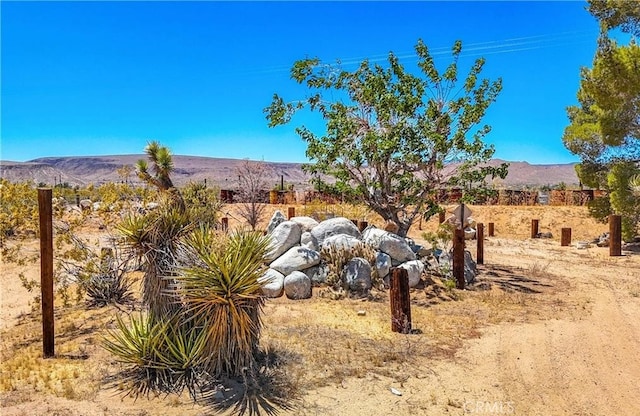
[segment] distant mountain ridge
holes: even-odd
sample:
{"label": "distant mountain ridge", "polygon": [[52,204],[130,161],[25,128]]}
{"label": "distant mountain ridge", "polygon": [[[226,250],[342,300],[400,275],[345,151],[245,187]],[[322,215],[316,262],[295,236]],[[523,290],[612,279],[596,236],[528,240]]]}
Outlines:
{"label": "distant mountain ridge", "polygon": [[[134,166],[137,160],[147,158],[142,155],[87,156],[73,157],[45,157],[23,162],[0,161],[0,177],[15,182],[31,181],[37,184],[43,183],[52,185],[56,183],[67,183],[72,186],[78,185],[99,184],[107,182],[120,182],[126,180],[117,172],[121,167],[127,165]],[[235,169],[246,160],[194,156],[174,155],[175,170],[171,177],[177,185],[183,185],[191,181],[201,182],[205,180],[211,185],[216,185],[224,189],[232,189],[238,186],[238,176]],[[551,186],[563,183],[569,186],[579,185],[574,163],[568,164],[530,164],[526,162],[510,162],[509,173],[505,180],[495,180],[494,185],[498,188],[517,188]],[[310,182],[311,176],[303,172],[301,163],[265,162],[268,167],[265,180],[269,186],[280,184],[281,178],[287,184],[292,184],[298,189],[311,188]],[[133,183],[139,183],[138,178],[133,173],[127,180]],[[489,163],[493,165],[501,164],[503,160],[494,159]]]}

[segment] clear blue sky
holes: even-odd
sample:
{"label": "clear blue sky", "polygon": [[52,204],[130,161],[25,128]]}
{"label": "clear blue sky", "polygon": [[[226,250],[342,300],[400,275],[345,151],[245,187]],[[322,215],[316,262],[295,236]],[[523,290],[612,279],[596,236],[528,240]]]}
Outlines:
{"label": "clear blue sky", "polygon": [[580,2],[146,2],[1,2],[1,160],[23,161],[46,156],[101,155],[141,153],[148,140],[158,140],[178,154],[300,162],[305,161],[305,144],[293,131],[302,122],[318,133],[324,128],[318,117],[294,118],[290,125],[269,129],[263,113],[275,91],[288,100],[303,98],[306,91],[289,79],[289,68],[296,59],[316,56],[325,61],[357,62],[364,58],[383,59],[393,50],[409,68],[414,63],[413,46],[420,37],[435,54],[441,69],[449,63],[448,51],[456,38],[463,41],[464,58],[460,64],[466,69],[478,56],[486,56],[485,77],[503,77],[503,91],[484,120],[494,128],[485,140],[495,145],[497,158],[534,163],[565,163],[577,161],[562,145],[561,136],[567,121],[565,106],[575,104],[581,66],[591,66],[599,25]]}

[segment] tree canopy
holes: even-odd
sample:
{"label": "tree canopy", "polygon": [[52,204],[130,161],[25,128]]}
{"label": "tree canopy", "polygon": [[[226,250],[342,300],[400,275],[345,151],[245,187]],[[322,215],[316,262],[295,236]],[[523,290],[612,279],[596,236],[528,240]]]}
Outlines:
{"label": "tree canopy", "polygon": [[[603,219],[610,213],[623,214],[623,233],[626,238],[633,237],[640,215],[639,198],[631,192],[629,181],[640,173],[640,49],[635,40],[635,35],[640,34],[640,2],[613,0],[590,0],[588,10],[600,21],[601,29],[597,50],[591,68],[582,68],[580,88],[577,94],[579,105],[567,107],[570,124],[565,130],[563,140],[566,147],[582,159],[576,170],[582,182],[588,186],[608,189],[610,193],[607,208],[591,211]],[[616,28],[632,34],[632,38],[628,45],[621,45],[609,37],[609,31]],[[594,205],[603,207],[602,201],[597,201]]]}
{"label": "tree canopy", "polygon": [[502,87],[501,80],[492,81],[480,78],[485,59],[477,59],[470,68],[464,81],[459,83],[459,60],[463,44],[458,40],[452,47],[452,61],[443,72],[438,71],[434,59],[421,39],[415,47],[420,75],[414,75],[406,70],[394,53],[390,52],[385,66],[363,60],[354,71],[345,70],[340,63],[326,64],[316,57],[296,61],[291,68],[291,79],[308,87],[310,94],[302,100],[288,102],[275,93],[271,104],[265,111],[270,127],[288,123],[297,111],[306,108],[321,115],[326,124],[326,131],[317,133],[302,125],[295,130],[307,144],[306,156],[312,162],[304,167],[312,174],[326,174],[335,178],[337,188],[358,198],[386,220],[396,222],[400,235],[405,235],[418,215],[433,211],[439,188],[472,185],[474,189],[484,188],[486,177],[506,177],[507,164],[494,167],[486,164],[494,153],[494,147],[484,144],[483,139],[490,131],[490,126],[480,124],[490,104],[494,102]]}

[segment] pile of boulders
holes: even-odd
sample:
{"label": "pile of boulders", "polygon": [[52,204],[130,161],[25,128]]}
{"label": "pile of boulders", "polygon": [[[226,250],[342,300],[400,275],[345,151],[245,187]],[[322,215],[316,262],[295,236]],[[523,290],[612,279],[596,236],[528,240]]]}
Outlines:
{"label": "pile of boulders", "polygon": [[[353,252],[355,247],[364,244],[375,250],[375,262],[361,257],[348,258],[339,274],[342,286],[353,292],[366,293],[373,287],[372,277],[374,274],[388,284],[391,267],[399,267],[407,270],[410,287],[415,287],[423,282],[423,276],[429,271],[438,274],[451,270],[451,256],[447,253],[436,253],[392,232],[370,226],[360,232],[352,220],[342,217],[336,217],[319,222],[310,217],[300,216],[287,220],[280,211],[276,211],[267,226],[267,235],[271,240],[270,249],[265,258],[269,268],[260,280],[264,294],[269,297],[279,297],[284,294],[290,299],[303,299],[311,297],[312,287],[326,284],[329,273],[328,259],[322,257],[322,253],[333,252]],[[469,283],[474,282],[477,271],[468,251],[465,257],[465,277]]]}

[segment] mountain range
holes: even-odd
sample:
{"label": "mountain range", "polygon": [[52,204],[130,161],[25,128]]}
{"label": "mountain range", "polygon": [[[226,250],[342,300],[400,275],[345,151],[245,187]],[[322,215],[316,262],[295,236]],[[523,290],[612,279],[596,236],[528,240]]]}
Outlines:
{"label": "mountain range", "polygon": [[[54,185],[58,183],[66,183],[72,186],[127,181],[133,183],[139,182],[133,171],[127,178],[123,173],[123,166],[134,166],[137,160],[144,159],[146,155],[115,155],[109,156],[55,157],[45,157],[23,162],[0,161],[0,177],[13,182],[31,181],[37,184]],[[237,168],[246,160],[174,155],[173,158],[175,169],[171,176],[175,184],[183,185],[191,181],[205,181],[209,184],[218,186],[222,189],[234,189],[238,183]],[[494,185],[498,188],[517,189],[531,187],[551,186],[563,183],[569,186],[574,186],[579,184],[575,169],[575,164],[530,164],[526,162],[510,162],[508,177],[503,180],[495,180]],[[269,187],[282,183],[294,185],[296,189],[311,188],[310,182],[311,176],[303,172],[301,163],[263,162],[268,166],[264,178]],[[496,165],[505,161],[495,159],[489,162]]]}

